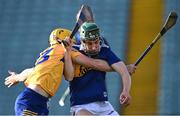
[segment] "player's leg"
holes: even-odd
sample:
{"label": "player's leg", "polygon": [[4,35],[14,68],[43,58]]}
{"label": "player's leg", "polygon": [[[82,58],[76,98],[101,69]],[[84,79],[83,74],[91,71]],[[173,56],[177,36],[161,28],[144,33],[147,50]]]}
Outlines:
{"label": "player's leg", "polygon": [[27,115],[38,115],[38,113],[34,112],[31,110],[29,110],[29,108],[28,104],[26,104],[23,100],[23,99],[27,99],[22,96],[24,94],[21,93],[17,98],[15,104],[15,115],[17,116],[24,115],[22,116]]}
{"label": "player's leg", "polygon": [[99,102],[94,102],[86,104],[80,105],[76,105],[72,107],[71,108],[71,112],[73,112],[73,115],[94,115],[103,116],[108,115],[115,116],[119,116],[118,112],[114,110],[114,109],[111,104],[107,101],[103,101]]}
{"label": "player's leg", "polygon": [[15,115],[18,116],[22,116],[20,115],[25,116],[29,116],[27,115],[32,116],[33,115],[34,116],[39,114],[37,113],[27,109],[27,106],[26,106],[22,104],[16,104],[15,107]]}
{"label": "player's leg", "polygon": [[98,102],[99,106],[98,110],[99,108],[98,115],[101,116],[107,115],[110,116],[119,116],[118,112],[116,111],[115,110],[111,104],[110,105],[109,101],[105,101],[107,102],[99,102],[99,104]]}
{"label": "player's leg", "polygon": [[92,116],[93,114],[87,110],[86,109],[82,109],[75,113],[75,116],[84,115],[91,115]]}
{"label": "player's leg", "polygon": [[76,105],[71,107],[71,111],[73,116],[84,115],[95,115],[94,112],[90,111],[90,109],[91,105],[89,104],[84,104],[80,105]]}
{"label": "player's leg", "polygon": [[93,102],[88,104],[78,105],[77,105],[71,108],[74,110],[74,111],[76,115],[94,115],[103,116],[107,115],[114,116],[119,116],[118,112],[116,111],[115,110],[109,102],[110,101],[101,101],[99,102]]}
{"label": "player's leg", "polygon": [[26,88],[17,98],[15,104],[15,111],[16,115],[26,115],[24,114],[29,115],[27,114],[32,115],[48,115],[49,111],[47,107],[48,98],[45,97],[28,88]]}

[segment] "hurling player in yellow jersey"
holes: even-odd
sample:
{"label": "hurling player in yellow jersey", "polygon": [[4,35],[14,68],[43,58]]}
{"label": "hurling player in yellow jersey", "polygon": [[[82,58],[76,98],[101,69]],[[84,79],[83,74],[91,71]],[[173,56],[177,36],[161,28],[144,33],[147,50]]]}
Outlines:
{"label": "hurling player in yellow jersey", "polygon": [[[60,29],[52,32],[49,40],[50,46],[41,53],[40,52],[40,56],[37,60],[34,67],[29,69],[24,70],[21,75],[16,74],[13,72],[9,72],[11,75],[7,78],[6,79],[5,84],[10,86],[15,83],[23,80],[26,86],[25,90],[17,97],[15,104],[15,114],[18,115],[47,115],[49,112],[47,106],[48,98],[53,97],[56,92],[60,84],[62,79],[62,77],[63,73],[67,80],[71,80],[74,74],[74,69],[72,64],[70,52],[71,52],[71,46],[67,46],[66,49],[63,44],[61,39],[64,39],[65,37],[70,35],[70,30]],[[75,52],[72,55],[74,57],[79,54]]]}
{"label": "hurling player in yellow jersey", "polygon": [[57,90],[61,83],[63,73],[66,80],[70,81],[73,79],[74,73],[74,69],[72,63],[71,58],[74,59],[75,63],[78,63],[84,66],[103,71],[110,71],[111,69],[107,63],[105,61],[96,59],[89,58],[79,52],[72,50],[71,49],[71,43],[72,43],[69,38],[68,40],[69,46],[65,48],[63,44],[62,45],[62,40],[64,40],[66,36],[70,36],[71,32],[70,31],[66,29],[59,28],[54,30],[53,30],[50,36],[49,40],[50,46],[41,53],[40,52],[40,56],[37,60],[34,67],[32,68],[26,69],[19,74],[17,74],[14,72],[9,71],[10,76],[8,76],[5,80],[5,84],[9,87],[19,82],[23,82],[23,80],[26,87],[24,91],[20,93],[16,100],[15,105],[15,111],[16,115],[48,115],[49,111],[47,107],[48,98],[50,98],[54,96]]}

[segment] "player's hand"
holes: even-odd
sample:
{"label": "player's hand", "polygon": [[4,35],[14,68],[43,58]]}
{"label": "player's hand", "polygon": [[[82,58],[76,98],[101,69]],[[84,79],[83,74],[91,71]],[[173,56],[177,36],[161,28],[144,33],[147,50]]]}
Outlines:
{"label": "player's hand", "polygon": [[72,50],[73,40],[71,38],[67,37],[65,38],[67,39],[63,40],[63,45],[64,43],[65,48],[67,51],[71,51]]}
{"label": "player's hand", "polygon": [[131,76],[134,72],[135,74],[135,70],[138,68],[133,64],[129,64],[131,65],[126,65],[127,68],[129,73],[130,73]]}
{"label": "player's hand", "polygon": [[129,105],[131,101],[131,97],[129,93],[130,92],[124,91],[123,91],[120,96],[120,104],[125,105],[123,106],[128,106]]}
{"label": "player's hand", "polygon": [[73,43],[73,41],[70,37],[66,37],[64,41],[63,39],[63,43],[65,47],[72,47]]}
{"label": "player's hand", "polygon": [[15,72],[9,71],[7,72],[11,75],[6,78],[5,77],[5,82],[4,83],[7,87],[8,85],[8,88],[12,86],[13,85],[17,84],[19,82],[17,78],[17,74]]}

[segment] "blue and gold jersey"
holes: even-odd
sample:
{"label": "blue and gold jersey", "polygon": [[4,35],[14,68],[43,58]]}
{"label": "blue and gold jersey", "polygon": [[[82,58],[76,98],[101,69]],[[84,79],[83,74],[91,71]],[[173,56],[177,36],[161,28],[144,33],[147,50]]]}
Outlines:
{"label": "blue and gold jersey", "polygon": [[[106,73],[106,72],[94,70],[95,69],[88,68],[78,64],[76,64],[75,67],[75,77],[70,83],[70,88],[71,96],[70,100],[71,102],[71,106],[85,104],[92,102],[101,101],[107,101],[108,99],[108,98],[105,79]],[[96,56],[96,58],[105,60],[106,61],[107,61],[110,66],[113,64],[118,62],[121,61],[110,49],[106,47],[102,47],[98,56]],[[81,52],[82,54],[86,54],[83,51],[79,50],[80,46],[76,46],[75,48]]]}
{"label": "blue and gold jersey", "polygon": [[[32,73],[27,79],[25,82],[26,87],[27,86],[30,84],[35,84],[41,86],[49,95],[54,96],[58,88],[59,87],[62,80],[62,78],[64,67],[64,55],[65,51],[64,47],[60,44],[56,44],[52,46],[51,46],[45,50],[41,53],[40,52],[40,56],[36,61],[34,69]],[[72,52],[71,56],[74,57],[75,57],[81,53],[73,51]]]}

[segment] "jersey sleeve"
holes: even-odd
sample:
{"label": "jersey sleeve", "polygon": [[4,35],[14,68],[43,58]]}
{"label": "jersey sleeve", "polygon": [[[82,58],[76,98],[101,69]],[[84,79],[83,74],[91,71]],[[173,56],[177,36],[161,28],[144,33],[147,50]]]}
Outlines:
{"label": "jersey sleeve", "polygon": [[81,55],[81,53],[77,51],[73,50],[71,52],[71,57],[74,58],[80,55]]}

